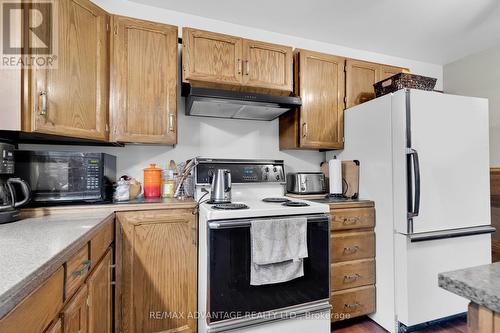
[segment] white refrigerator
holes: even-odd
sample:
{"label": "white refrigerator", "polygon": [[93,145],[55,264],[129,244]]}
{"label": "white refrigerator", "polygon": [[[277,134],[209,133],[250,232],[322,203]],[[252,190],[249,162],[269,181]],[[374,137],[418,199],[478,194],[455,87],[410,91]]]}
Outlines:
{"label": "white refrigerator", "polygon": [[436,320],[444,319],[467,311],[468,301],[438,287],[438,273],[487,263],[491,263],[491,232],[495,231],[490,225],[488,103],[486,99],[459,96],[416,90],[403,89],[349,109],[345,111],[345,149],[337,155],[342,159],[356,159],[360,161],[360,194],[362,198],[374,200],[376,209],[376,267],[377,309],[371,318],[390,332],[404,332]]}

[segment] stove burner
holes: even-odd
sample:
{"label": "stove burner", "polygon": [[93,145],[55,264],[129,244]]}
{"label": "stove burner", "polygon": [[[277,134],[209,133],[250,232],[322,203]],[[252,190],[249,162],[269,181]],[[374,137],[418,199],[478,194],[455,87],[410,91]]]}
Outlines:
{"label": "stove burner", "polygon": [[285,203],[290,201],[291,200],[284,198],[272,197],[270,198],[266,198],[262,199],[263,202],[276,203]]}
{"label": "stove burner", "polygon": [[310,205],[304,202],[293,201],[289,201],[282,204],[285,206],[296,207],[303,207],[308,206]]}
{"label": "stove burner", "polygon": [[214,209],[223,210],[235,210],[246,209],[250,208],[248,206],[244,204],[230,203],[225,203],[221,204],[217,204],[211,207]]}

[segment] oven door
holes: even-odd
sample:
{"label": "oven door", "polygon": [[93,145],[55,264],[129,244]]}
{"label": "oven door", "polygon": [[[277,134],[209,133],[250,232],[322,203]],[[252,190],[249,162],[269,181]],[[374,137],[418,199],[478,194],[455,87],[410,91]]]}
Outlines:
{"label": "oven door", "polygon": [[213,221],[209,221],[208,278],[208,323],[214,323],[229,320],[239,319],[270,311],[308,304],[328,299],[330,294],[329,287],[329,238],[329,216],[322,214],[308,216],[307,240],[308,244],[308,258],[304,258],[304,276],[287,282],[274,284],[256,286],[250,285],[250,263],[251,259],[250,236],[250,219],[244,219]]}
{"label": "oven door", "polygon": [[89,160],[96,161],[96,167],[98,164],[99,155],[82,153],[65,152],[15,151],[15,163],[16,175],[28,182],[32,191],[32,201],[36,203],[79,202],[78,201],[96,200],[100,198],[100,185],[96,176],[89,174],[91,170],[88,166]]}

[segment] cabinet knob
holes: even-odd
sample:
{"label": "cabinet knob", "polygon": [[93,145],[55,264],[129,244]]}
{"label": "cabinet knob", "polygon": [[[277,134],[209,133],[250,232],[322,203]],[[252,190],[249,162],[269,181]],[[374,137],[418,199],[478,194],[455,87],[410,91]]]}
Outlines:
{"label": "cabinet knob", "polygon": [[302,135],[305,139],[308,135],[308,128],[307,123],[303,123],[302,128]]}
{"label": "cabinet knob", "polygon": [[241,74],[242,72],[242,63],[241,59],[239,59],[237,60],[238,64],[238,74]]}
{"label": "cabinet knob", "polygon": [[168,129],[170,132],[174,132],[174,115],[173,113],[169,113],[169,124]]}

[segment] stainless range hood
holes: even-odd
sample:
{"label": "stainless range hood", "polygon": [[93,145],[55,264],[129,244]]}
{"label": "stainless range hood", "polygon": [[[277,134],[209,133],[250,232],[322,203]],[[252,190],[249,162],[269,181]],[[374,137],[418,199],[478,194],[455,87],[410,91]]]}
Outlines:
{"label": "stainless range hood", "polygon": [[182,93],[186,98],[186,115],[209,117],[238,119],[267,121],[274,120],[282,114],[302,105],[300,97],[290,96],[279,96],[262,94],[248,93],[243,92],[190,86],[184,84]]}

